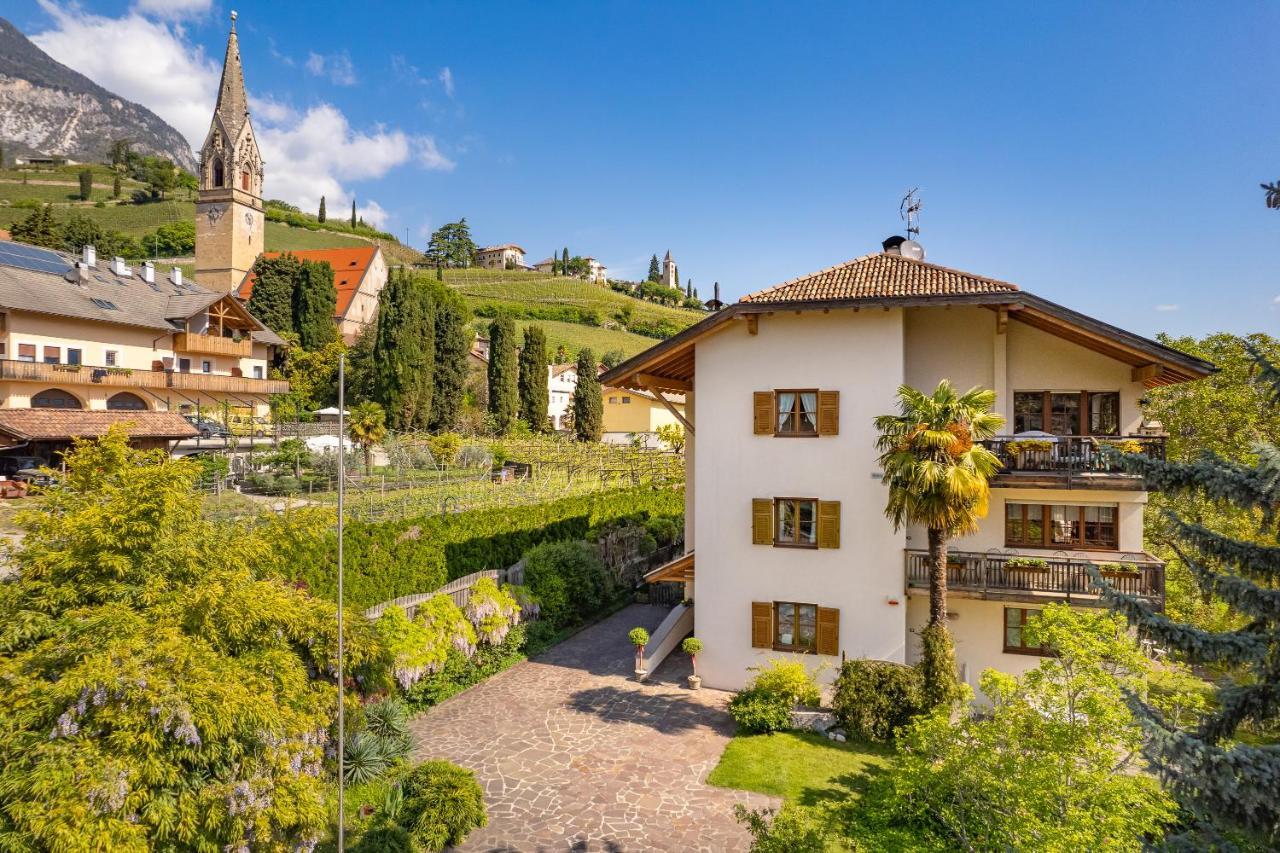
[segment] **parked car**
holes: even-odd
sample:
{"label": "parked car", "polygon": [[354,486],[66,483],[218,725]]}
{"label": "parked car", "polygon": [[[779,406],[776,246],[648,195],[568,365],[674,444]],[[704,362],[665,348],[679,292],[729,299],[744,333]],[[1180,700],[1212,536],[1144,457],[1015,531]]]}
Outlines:
{"label": "parked car", "polygon": [[232,415],[230,429],[233,434],[239,436],[264,437],[273,433],[273,427],[265,417],[252,417],[240,415]]}
{"label": "parked car", "polygon": [[205,418],[200,418],[190,415],[184,415],[185,419],[194,427],[197,429],[200,438],[225,438],[231,434],[226,427],[221,423],[217,421]]}

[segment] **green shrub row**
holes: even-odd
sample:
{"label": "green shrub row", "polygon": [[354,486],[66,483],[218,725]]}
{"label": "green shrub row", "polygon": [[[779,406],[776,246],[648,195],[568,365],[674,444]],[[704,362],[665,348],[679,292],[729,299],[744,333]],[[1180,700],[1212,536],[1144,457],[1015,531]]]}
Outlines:
{"label": "green shrub row", "polygon": [[598,327],[603,323],[600,310],[572,305],[522,305],[510,303],[485,303],[473,306],[473,314],[478,317],[494,318],[501,313],[516,319],[558,321]]}
{"label": "green shrub row", "polygon": [[[632,515],[642,520],[658,516],[675,516],[683,511],[683,490],[642,486],[571,497],[539,504],[479,510],[444,516],[433,515],[378,523],[351,521],[346,525],[344,598],[350,606],[362,609],[401,596],[434,591],[452,579],[486,569],[500,569],[516,563],[526,551],[542,543],[584,539],[592,526]],[[308,508],[264,521],[274,527],[270,538],[278,544],[275,555],[277,571],[289,579],[304,583],[314,595],[336,599],[336,537],[331,510]]]}
{"label": "green shrub row", "polygon": [[893,739],[897,731],[926,709],[923,677],[919,668],[889,661],[853,659],[842,664],[835,686],[833,708],[837,720],[851,736],[870,741],[885,742]]}
{"label": "green shrub row", "polygon": [[468,657],[456,649],[451,649],[444,666],[440,671],[422,677],[405,692],[405,699],[410,709],[416,712],[438,704],[525,659],[524,649],[526,637],[526,625],[518,625],[510,629],[503,641],[497,645],[479,644],[472,656]]}

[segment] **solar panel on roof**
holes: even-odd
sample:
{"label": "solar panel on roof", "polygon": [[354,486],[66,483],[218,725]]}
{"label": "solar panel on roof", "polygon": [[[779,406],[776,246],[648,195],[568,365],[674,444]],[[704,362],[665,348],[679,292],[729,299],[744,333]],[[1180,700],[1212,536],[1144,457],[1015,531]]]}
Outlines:
{"label": "solar panel on roof", "polygon": [[70,268],[70,264],[56,253],[44,248],[15,243],[0,242],[0,264],[20,269],[61,275]]}

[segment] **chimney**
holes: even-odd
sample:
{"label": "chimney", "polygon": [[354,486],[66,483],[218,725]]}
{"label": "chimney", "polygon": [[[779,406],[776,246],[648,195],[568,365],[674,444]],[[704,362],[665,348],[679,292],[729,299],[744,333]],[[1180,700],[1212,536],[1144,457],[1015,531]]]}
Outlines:
{"label": "chimney", "polygon": [[82,261],[84,265],[90,268],[96,267],[96,250],[94,246],[90,245],[85,245],[82,249]]}
{"label": "chimney", "polygon": [[132,275],[132,269],[126,265],[122,257],[117,256],[113,258],[111,269],[116,276],[127,277]]}
{"label": "chimney", "polygon": [[714,287],[713,289],[714,293],[713,298],[716,303],[720,303],[720,294],[719,285],[718,281],[714,283]]}
{"label": "chimney", "polygon": [[149,284],[153,284],[155,279],[155,268],[153,262],[149,261],[145,261],[142,267],[142,276],[145,282]]}
{"label": "chimney", "polygon": [[181,287],[183,283],[183,276],[181,267],[173,266],[171,273],[171,280],[175,287]]}
{"label": "chimney", "polygon": [[901,255],[901,246],[907,239],[898,235],[894,235],[882,241],[883,252],[886,254]]}

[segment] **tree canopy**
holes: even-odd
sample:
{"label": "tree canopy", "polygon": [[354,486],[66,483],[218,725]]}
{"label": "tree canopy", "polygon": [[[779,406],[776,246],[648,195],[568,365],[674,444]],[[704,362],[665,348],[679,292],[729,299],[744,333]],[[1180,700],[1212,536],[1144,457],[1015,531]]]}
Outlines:
{"label": "tree canopy", "polygon": [[474,263],[477,247],[473,240],[465,216],[457,222],[448,223],[433,232],[427,249],[424,254],[425,260],[432,265],[451,268],[460,268],[469,267]]}
{"label": "tree canopy", "polygon": [[405,271],[395,271],[382,292],[373,352],[375,398],[385,409],[389,426],[397,430],[425,429],[431,417],[435,359],[435,307],[431,289],[426,280]]}

